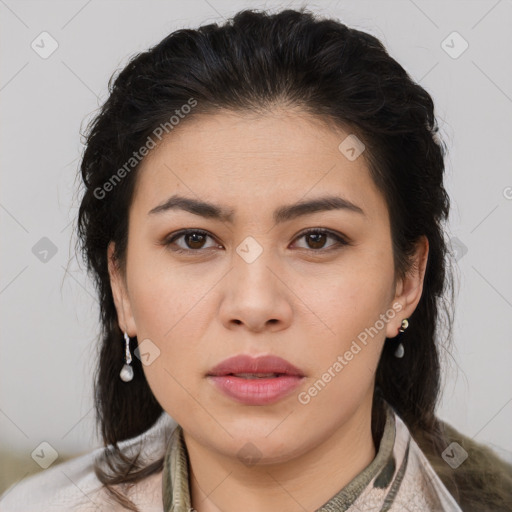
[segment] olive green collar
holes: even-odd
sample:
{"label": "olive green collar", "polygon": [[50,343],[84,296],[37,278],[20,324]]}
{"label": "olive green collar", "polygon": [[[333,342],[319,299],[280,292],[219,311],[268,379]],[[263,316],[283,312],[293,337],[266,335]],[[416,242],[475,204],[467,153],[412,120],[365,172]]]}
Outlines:
{"label": "olive green collar", "polygon": [[[385,403],[386,421],[383,433],[376,456],[368,466],[328,501],[317,510],[317,512],[343,512],[347,510],[374,477],[378,475],[377,481],[381,478],[383,486],[387,485],[393,475],[395,468],[393,452],[396,430],[396,425],[394,411]],[[188,454],[184,440],[182,427],[178,424],[171,435],[165,454],[162,479],[162,491],[164,512],[188,512],[192,509],[189,484],[189,461]]]}

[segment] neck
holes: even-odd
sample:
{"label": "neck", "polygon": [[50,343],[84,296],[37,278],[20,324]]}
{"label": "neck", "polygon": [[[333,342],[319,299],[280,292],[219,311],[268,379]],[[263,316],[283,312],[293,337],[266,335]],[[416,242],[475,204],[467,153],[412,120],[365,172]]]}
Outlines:
{"label": "neck", "polygon": [[376,451],[372,434],[372,402],[370,396],[353,415],[320,444],[299,456],[279,464],[256,465],[248,467],[235,458],[222,456],[197,442],[184,432],[184,436],[190,463],[190,491],[192,508],[198,512],[227,512],[242,509],[246,512],[258,512],[272,510],[282,510],[302,512],[306,510],[315,510],[324,504],[368,466],[375,457]]}

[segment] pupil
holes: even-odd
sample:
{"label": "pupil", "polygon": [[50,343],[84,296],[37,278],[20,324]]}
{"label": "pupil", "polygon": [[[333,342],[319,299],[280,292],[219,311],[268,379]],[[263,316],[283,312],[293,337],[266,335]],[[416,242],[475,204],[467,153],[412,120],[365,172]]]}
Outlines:
{"label": "pupil", "polygon": [[324,233],[318,233],[314,234],[310,234],[308,235],[309,237],[315,239],[316,237],[316,241],[314,240],[313,239],[313,244],[314,248],[321,248],[324,244],[323,245],[324,240],[322,238],[326,236]]}
{"label": "pupil", "polygon": [[[202,240],[205,236],[199,233],[193,233],[188,235],[189,239],[189,246],[191,242],[193,244],[198,243],[200,247],[201,245]],[[194,240],[190,241],[191,237]],[[193,248],[197,248],[198,247],[192,246]],[[199,238],[199,240],[196,239]]]}

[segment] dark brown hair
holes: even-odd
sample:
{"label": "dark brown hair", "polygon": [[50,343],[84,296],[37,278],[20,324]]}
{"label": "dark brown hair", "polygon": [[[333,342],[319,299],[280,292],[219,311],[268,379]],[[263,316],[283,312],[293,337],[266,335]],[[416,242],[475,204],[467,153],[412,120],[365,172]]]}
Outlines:
{"label": "dark brown hair", "polygon": [[[480,469],[468,463],[453,471],[441,458],[441,453],[455,437],[463,442],[459,434],[437,419],[435,412],[440,390],[440,350],[445,350],[451,338],[453,283],[443,225],[449,215],[449,200],[443,184],[445,145],[439,138],[432,97],[406,73],[375,37],[331,19],[321,19],[304,10],[285,10],[275,14],[245,10],[221,26],[214,24],[173,32],[151,49],[134,57],[109,85],[109,96],[89,128],[81,168],[84,189],[77,224],[81,252],[98,289],[102,332],[95,391],[98,422],[105,445],[111,445],[105,456],[109,471],[96,466],[96,475],[129,510],[137,510],[113,485],[136,482],[162,469],[162,459],[148,466],[124,456],[117,443],[142,433],[153,425],[162,412],[144,376],[140,360],[133,358],[135,377],[129,384],[121,381],[118,375],[123,362],[123,337],[119,327],[108,274],[107,247],[110,241],[116,242],[115,259],[124,273],[128,230],[128,217],[138,166],[126,163],[171,116],[193,100],[196,105],[179,123],[219,108],[242,112],[265,113],[277,105],[296,108],[342,127],[348,127],[367,146],[364,155],[374,180],[384,196],[389,207],[396,276],[407,273],[416,242],[423,235],[429,239],[429,253],[422,296],[401,339],[407,349],[402,360],[393,357],[397,339],[386,340],[377,371],[372,426],[375,442],[378,447],[383,422],[382,411],[377,402],[382,397],[397,410],[457,501],[472,510],[500,510],[506,498],[495,491],[492,498],[484,491]],[[479,446],[466,439],[465,447],[468,452]],[[116,171],[125,168],[122,178],[112,183]],[[132,351],[137,347],[137,339],[131,339]]]}

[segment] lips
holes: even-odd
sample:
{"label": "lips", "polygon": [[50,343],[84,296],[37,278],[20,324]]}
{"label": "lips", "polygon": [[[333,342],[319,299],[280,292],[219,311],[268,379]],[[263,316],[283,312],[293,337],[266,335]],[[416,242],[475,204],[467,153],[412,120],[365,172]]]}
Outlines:
{"label": "lips", "polygon": [[252,376],[257,377],[286,375],[302,377],[305,375],[299,369],[284,359],[277,356],[262,356],[255,358],[248,355],[238,355],[225,360],[213,368],[208,374],[208,376],[219,376],[234,375],[249,378]]}
{"label": "lips", "polygon": [[304,377],[304,373],[284,359],[276,356],[261,356],[255,359],[248,355],[240,355],[228,359],[215,366],[207,375],[208,380],[212,382],[215,388],[234,401],[247,405],[256,406],[268,405],[279,401],[292,393],[301,383]]}

